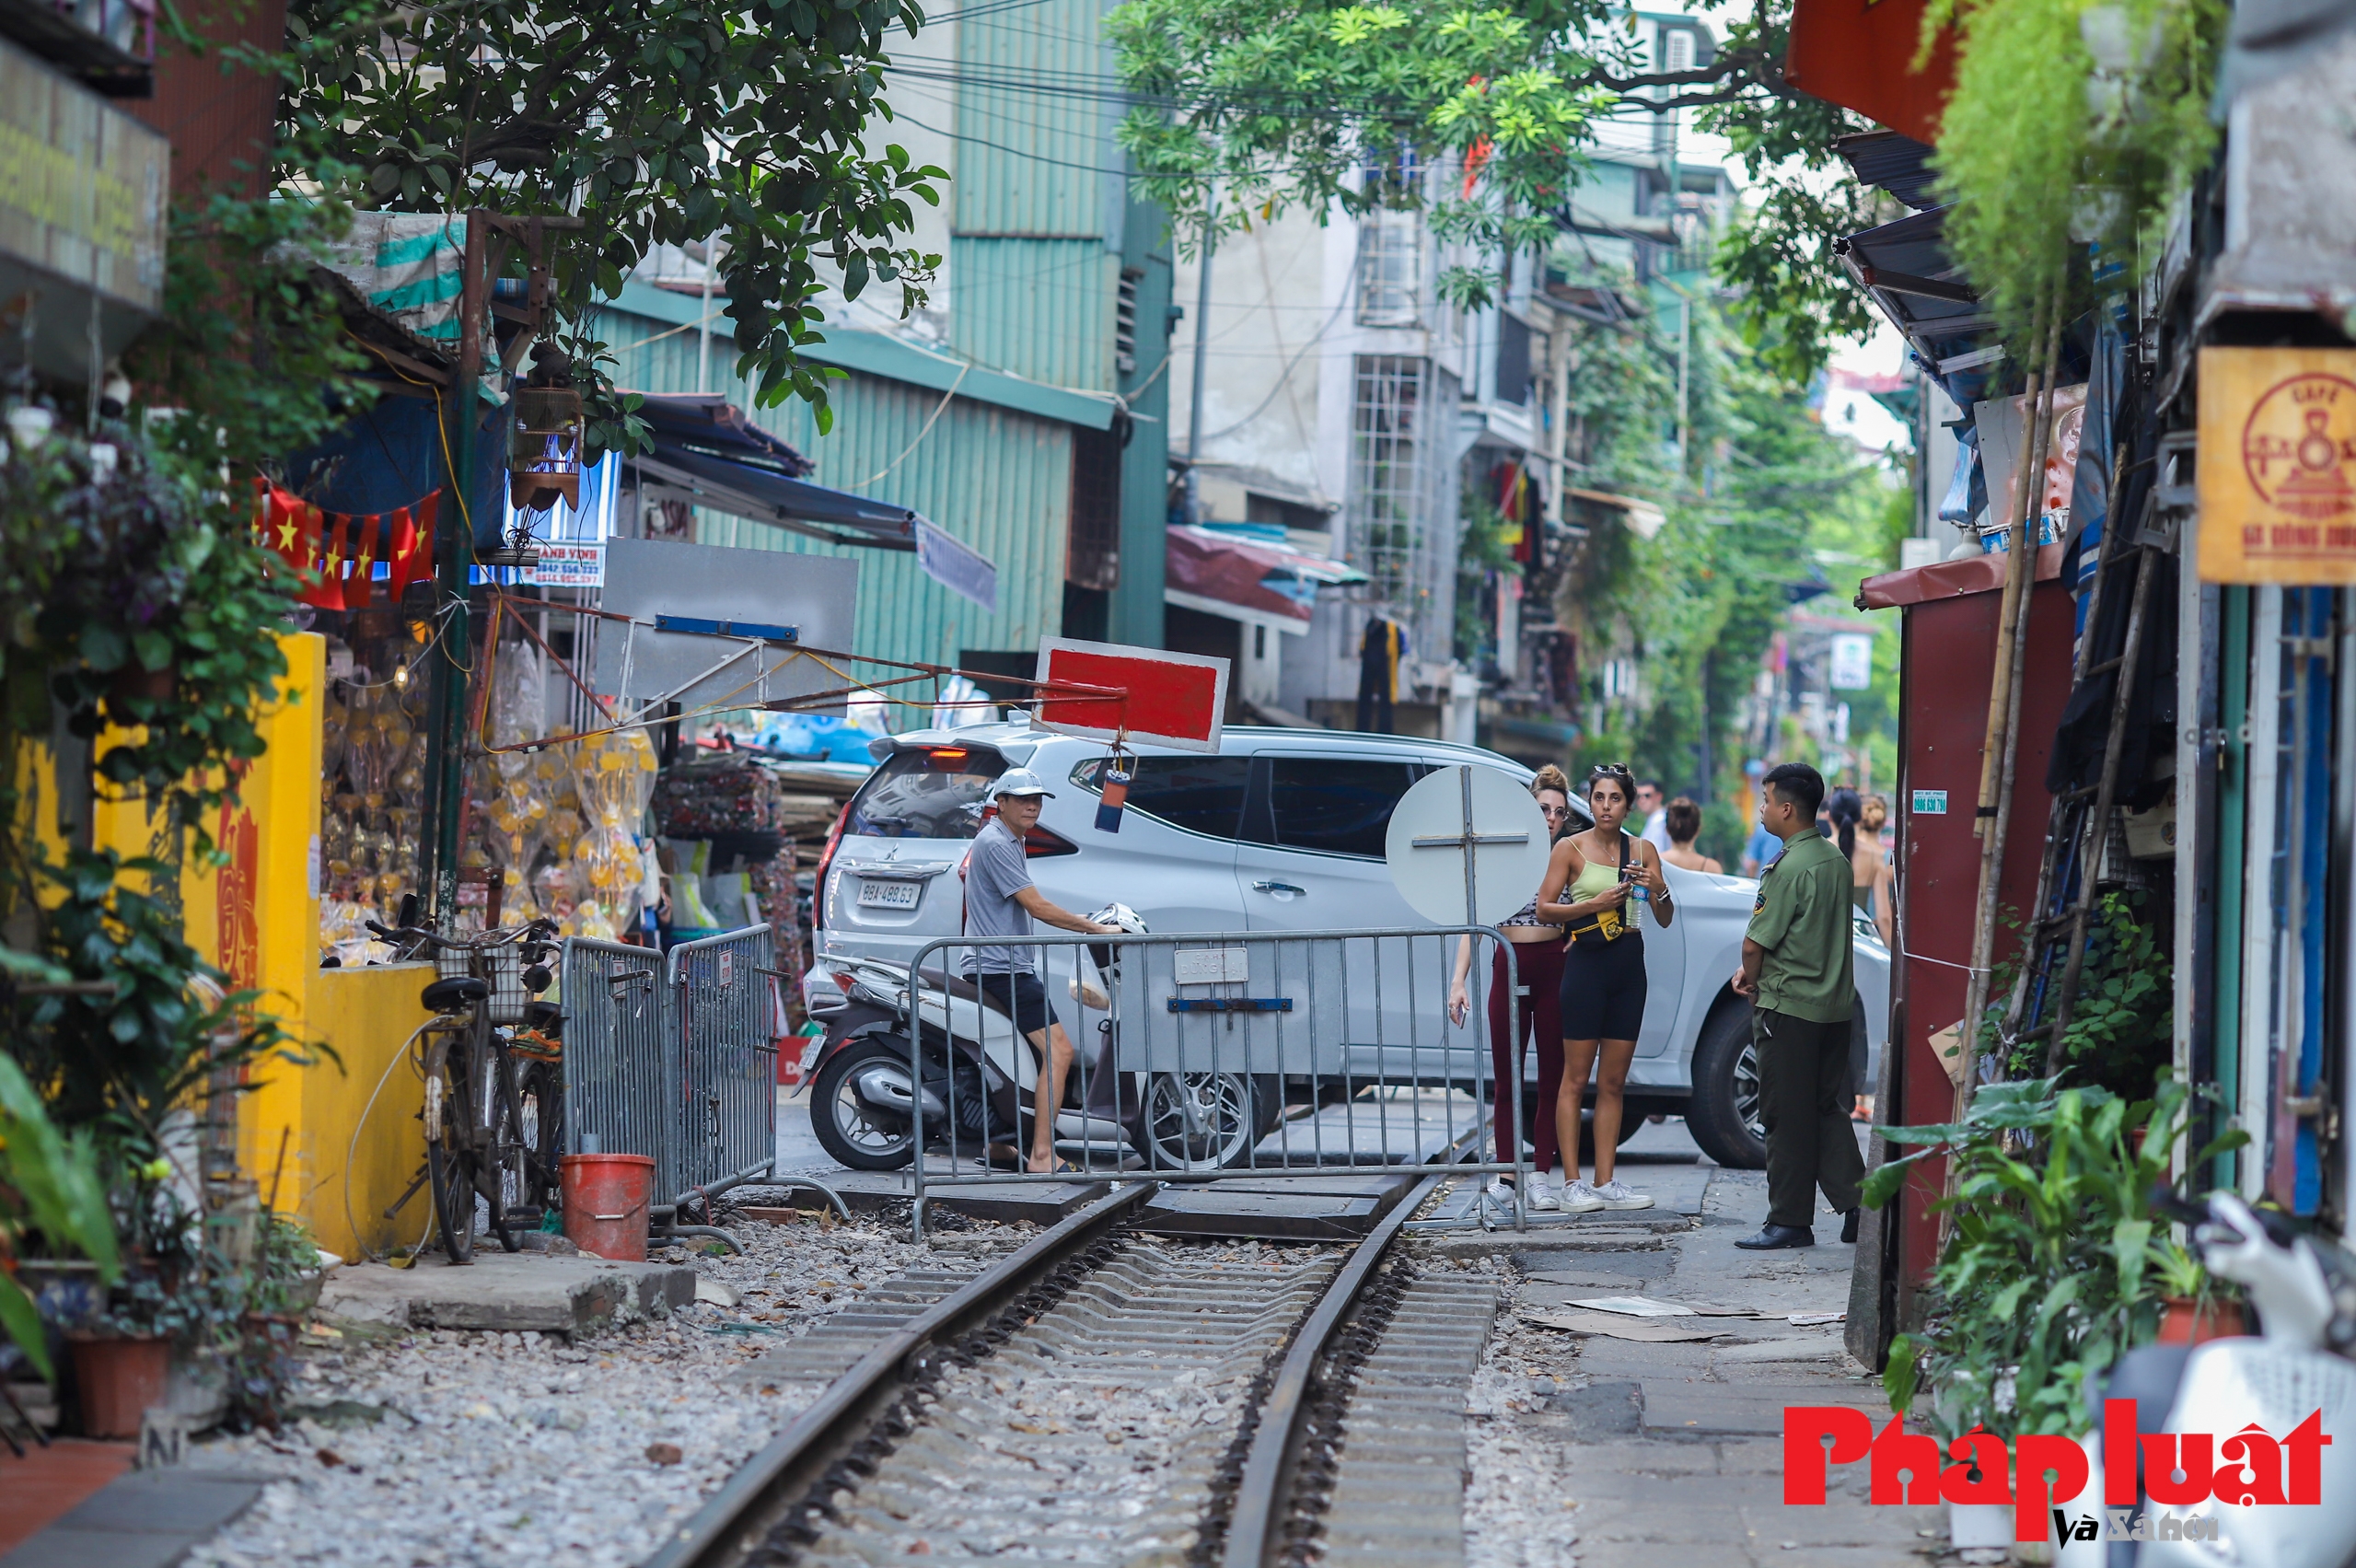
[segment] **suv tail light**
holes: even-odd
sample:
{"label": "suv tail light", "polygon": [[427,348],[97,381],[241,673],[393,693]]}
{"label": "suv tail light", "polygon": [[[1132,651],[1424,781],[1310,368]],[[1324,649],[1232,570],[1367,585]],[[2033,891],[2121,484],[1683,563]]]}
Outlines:
{"label": "suv tail light", "polygon": [[817,869],[812,900],[811,922],[814,932],[823,928],[823,911],[831,863],[838,850],[850,808],[850,803],[846,801],[827,838]]}
{"label": "suv tail light", "polygon": [[1042,826],[1034,825],[1025,838],[1025,858],[1035,858],[1078,854],[1078,845]]}

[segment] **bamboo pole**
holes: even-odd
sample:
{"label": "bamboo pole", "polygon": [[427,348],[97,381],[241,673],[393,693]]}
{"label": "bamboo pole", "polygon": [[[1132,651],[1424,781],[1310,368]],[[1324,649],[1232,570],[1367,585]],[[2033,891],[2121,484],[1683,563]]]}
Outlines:
{"label": "bamboo pole", "polygon": [[2029,612],[2033,600],[2037,528],[2049,434],[2062,304],[2060,280],[2055,280],[2035,319],[2043,337],[2024,402],[2032,424],[2017,474],[2019,486],[2007,545],[2009,559],[1983,761],[1982,789],[1976,827],[1981,838],[1980,867],[1975,909],[1973,949],[1967,986],[1967,1010],[1959,1032],[1963,1072],[1956,1089],[1954,1119],[1960,1121],[1967,1109],[1979,1073],[1979,1026],[1990,988],[1998,897],[2018,753],[2017,743]]}

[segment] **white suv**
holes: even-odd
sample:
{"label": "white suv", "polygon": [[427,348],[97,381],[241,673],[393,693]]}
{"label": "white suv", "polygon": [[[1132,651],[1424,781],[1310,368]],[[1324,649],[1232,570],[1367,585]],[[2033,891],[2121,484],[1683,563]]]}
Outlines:
{"label": "white suv", "polygon": [[[874,743],[880,765],[850,802],[818,876],[817,915],[820,953],[908,963],[926,943],[960,933],[963,889],[956,870],[981,821],[986,784],[1008,767],[1029,767],[1053,790],[1028,846],[1040,892],[1064,908],[1082,912],[1115,899],[1134,908],[1155,934],[1429,927],[1394,890],[1383,854],[1393,806],[1416,780],[1437,767],[1492,767],[1526,784],[1532,770],[1491,751],[1434,741],[1347,732],[1228,726],[1215,756],[1143,748],[1118,835],[1094,827],[1107,747],[1010,723],[907,733]],[[1668,867],[1678,913],[1671,927],[1644,929],[1651,1001],[1628,1082],[1628,1133],[1652,1113],[1683,1114],[1699,1144],[1722,1165],[1757,1168],[1765,1163],[1747,1004],[1730,991],[1757,883]],[[1889,955],[1862,920],[1855,937],[1859,1050],[1877,1054],[1886,1027]],[[1380,1039],[1446,1040],[1451,1078],[1475,1083],[1476,1031],[1425,1020],[1392,1020],[1386,1004]],[[1419,1010],[1439,1018],[1446,994],[1443,944],[1433,944],[1433,973],[1413,988]],[[824,961],[812,965],[805,998],[818,1017],[841,1005]],[[1410,986],[1390,987],[1403,1007]]]}

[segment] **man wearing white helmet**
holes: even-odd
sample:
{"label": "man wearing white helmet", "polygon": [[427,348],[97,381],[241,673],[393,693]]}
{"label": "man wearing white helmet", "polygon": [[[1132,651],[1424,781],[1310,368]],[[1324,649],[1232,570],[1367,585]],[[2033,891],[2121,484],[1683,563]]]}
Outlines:
{"label": "man wearing white helmet", "polygon": [[[1041,895],[1028,872],[1024,842],[1050,794],[1035,772],[1013,768],[993,780],[987,796],[998,814],[978,832],[967,859],[965,931],[970,936],[1021,939],[1032,935],[1032,919],[1081,934],[1119,935],[1120,928],[1066,912]],[[966,949],[961,970],[985,993],[1002,1004],[1045,1061],[1043,1081],[1037,1086],[1029,1171],[1050,1172],[1060,1168],[1053,1146],[1053,1124],[1074,1054],[1072,1041],[1053,1013],[1035,967],[1035,947],[981,945]]]}

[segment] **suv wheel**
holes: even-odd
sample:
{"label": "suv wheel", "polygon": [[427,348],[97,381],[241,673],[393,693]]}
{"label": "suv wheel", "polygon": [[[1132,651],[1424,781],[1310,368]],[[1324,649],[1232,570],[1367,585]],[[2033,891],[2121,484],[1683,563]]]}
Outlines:
{"label": "suv wheel", "polygon": [[1138,1123],[1146,1157],[1155,1168],[1196,1171],[1237,1167],[1249,1164],[1255,1146],[1271,1125],[1280,1090],[1274,1080],[1224,1073],[1153,1074],[1147,1081]]}
{"label": "suv wheel", "polygon": [[1723,1167],[1763,1170],[1766,1164],[1765,1131],[1760,1118],[1758,1063],[1751,1037],[1751,1007],[1738,1001],[1719,1006],[1705,1023],[1697,1044],[1692,1067],[1693,1092],[1687,1110],[1689,1132],[1702,1150]]}

